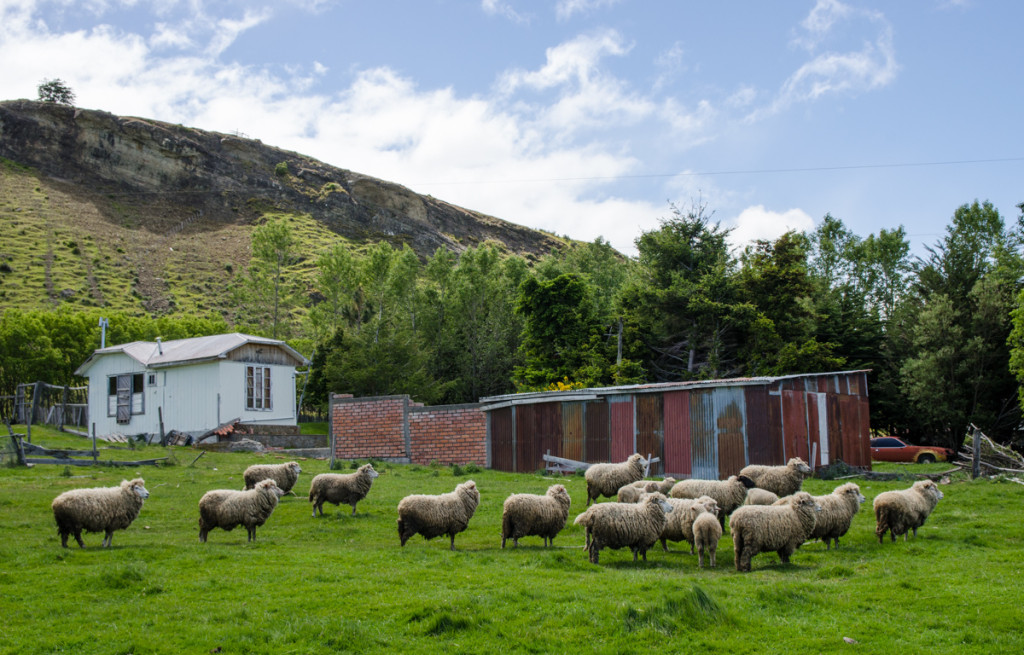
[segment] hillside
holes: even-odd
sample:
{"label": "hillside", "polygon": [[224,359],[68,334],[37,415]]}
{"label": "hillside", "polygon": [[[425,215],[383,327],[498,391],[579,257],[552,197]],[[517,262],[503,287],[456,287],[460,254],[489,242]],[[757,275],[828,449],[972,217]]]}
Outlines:
{"label": "hillside", "polygon": [[334,167],[302,155],[265,145],[261,141],[154,121],[53,104],[20,100],[0,102],[0,307],[99,306],[158,314],[180,311],[205,314],[222,308],[231,279],[247,264],[251,229],[265,216],[287,216],[306,256],[298,266],[308,272],[318,251],[341,240],[357,245],[381,240],[408,244],[423,258],[442,245],[456,251],[490,240],[526,257],[543,254],[562,244],[558,238],[412,192],[400,185]]}

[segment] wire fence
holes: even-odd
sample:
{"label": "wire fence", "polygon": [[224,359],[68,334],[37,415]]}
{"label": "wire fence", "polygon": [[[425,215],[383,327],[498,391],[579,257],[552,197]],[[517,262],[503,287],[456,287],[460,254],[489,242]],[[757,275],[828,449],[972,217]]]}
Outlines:
{"label": "wire fence", "polygon": [[14,395],[0,396],[0,422],[16,424],[45,424],[60,427],[67,426],[84,428],[88,426],[88,386],[76,387],[53,385],[43,382],[18,384]]}

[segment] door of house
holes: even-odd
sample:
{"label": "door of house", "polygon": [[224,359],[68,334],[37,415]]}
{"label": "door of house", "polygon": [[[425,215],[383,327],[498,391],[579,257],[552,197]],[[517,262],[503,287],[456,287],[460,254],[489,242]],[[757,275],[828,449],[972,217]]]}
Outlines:
{"label": "door of house", "polygon": [[132,375],[119,375],[117,378],[117,395],[116,418],[118,424],[126,424],[130,422],[131,412],[132,390]]}

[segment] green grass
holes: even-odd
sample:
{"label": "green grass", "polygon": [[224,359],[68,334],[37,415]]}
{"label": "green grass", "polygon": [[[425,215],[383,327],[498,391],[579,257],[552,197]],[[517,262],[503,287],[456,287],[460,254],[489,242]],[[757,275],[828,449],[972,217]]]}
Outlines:
{"label": "green grass", "polygon": [[[600,566],[588,564],[581,532],[570,522],[584,507],[584,481],[578,476],[562,478],[574,500],[569,525],[549,550],[535,536],[522,539],[520,549],[500,549],[500,505],[510,492],[542,493],[552,481],[537,475],[479,471],[454,478],[451,467],[376,464],[382,473],[356,516],[328,504],[324,518],[313,519],[304,494],[313,475],[328,470],[326,461],[304,460],[296,496],[286,496],[251,545],[242,529],[212,532],[206,545],[197,542],[197,501],[206,490],[241,487],[241,471],[251,463],[284,461],[287,455],[209,453],[189,467],[198,451],[179,447],[171,453],[178,465],[121,470],[50,466],[0,469],[0,594],[5,618],[0,624],[0,653],[318,653],[382,651],[435,653],[528,652],[644,653],[651,652],[813,653],[1021,652],[1021,559],[1024,531],[1020,517],[1024,486],[984,479],[972,482],[959,476],[942,488],[946,496],[916,539],[878,545],[869,501],[883,490],[908,487],[908,482],[860,482],[868,501],[838,551],[807,543],[783,566],[773,553],[756,556],[751,574],[735,573],[729,534],[721,540],[717,570],[700,570],[682,545],[650,551],[648,563],[634,564],[628,551],[602,551]],[[61,549],[48,504],[64,489],[110,485],[140,475],[152,494],[132,527],[115,534],[112,549],[100,549],[100,534],[86,534],[86,549]],[[442,493],[472,476],[481,490],[481,506],[451,553],[445,537],[426,542],[418,536],[400,549],[395,524],[397,502],[408,493]],[[87,441],[35,427],[32,441],[45,445],[82,447]],[[116,460],[166,456],[168,449],[145,447],[112,453]],[[804,489],[820,495],[840,483],[808,480]],[[941,463],[911,470],[944,470]]]}

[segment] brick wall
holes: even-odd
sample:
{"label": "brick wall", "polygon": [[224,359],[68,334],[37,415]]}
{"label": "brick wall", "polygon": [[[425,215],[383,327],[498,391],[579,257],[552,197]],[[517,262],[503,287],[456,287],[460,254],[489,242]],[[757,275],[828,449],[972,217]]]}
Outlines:
{"label": "brick wall", "polygon": [[414,463],[425,464],[435,461],[441,464],[463,464],[472,462],[487,467],[487,439],[486,416],[477,403],[463,405],[433,406],[410,408],[408,415],[412,454],[411,459]]}
{"label": "brick wall", "polygon": [[487,439],[486,416],[477,404],[426,406],[412,401],[406,395],[356,398],[349,395],[333,394],[331,399],[330,426],[335,459],[357,459],[375,457],[425,464],[435,461],[442,464],[463,464],[472,462],[487,467]]}
{"label": "brick wall", "polygon": [[331,428],[336,458],[351,459],[375,457],[394,459],[407,459],[406,434],[406,414],[409,402],[408,395],[356,398],[335,393],[331,401]]}

